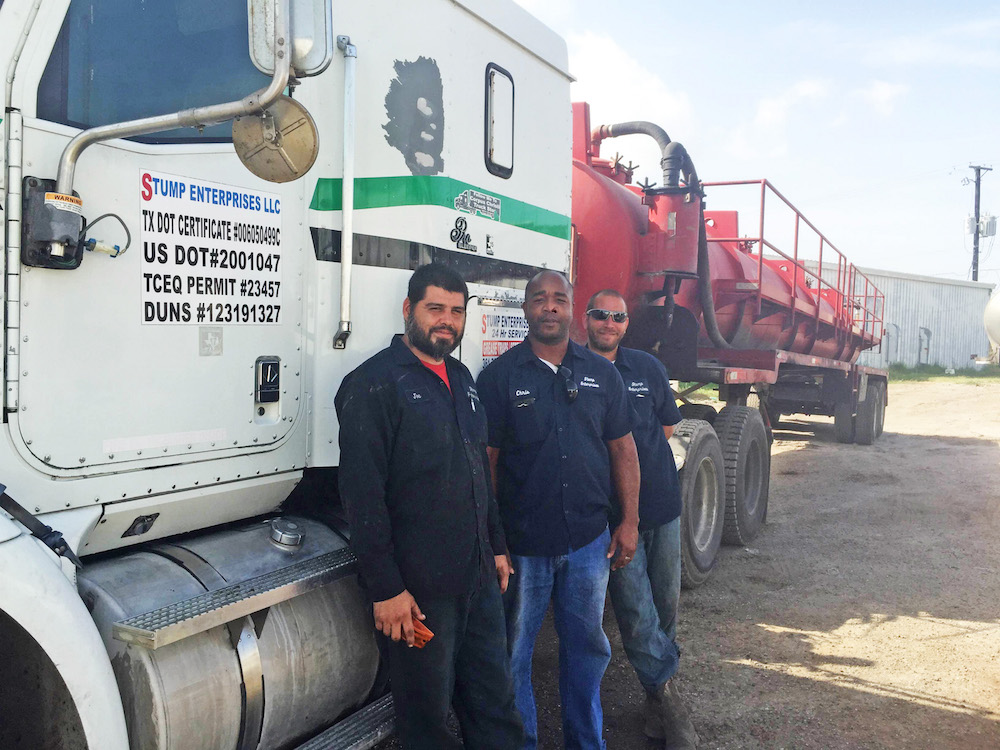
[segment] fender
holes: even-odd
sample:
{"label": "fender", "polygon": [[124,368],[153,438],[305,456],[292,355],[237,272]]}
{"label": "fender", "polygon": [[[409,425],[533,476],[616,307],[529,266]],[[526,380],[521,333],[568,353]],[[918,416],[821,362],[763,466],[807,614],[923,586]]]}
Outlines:
{"label": "fender", "polygon": [[62,570],[59,559],[46,547],[25,532],[5,515],[0,514],[0,595],[0,608],[30,634],[54,663],[76,706],[89,748],[105,750],[128,750],[129,744],[119,691],[104,644],[91,617],[74,586]]}

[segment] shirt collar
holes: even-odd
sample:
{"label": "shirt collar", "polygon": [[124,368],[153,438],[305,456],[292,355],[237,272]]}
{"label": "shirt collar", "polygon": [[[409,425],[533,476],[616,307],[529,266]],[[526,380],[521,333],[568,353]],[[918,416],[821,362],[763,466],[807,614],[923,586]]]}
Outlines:
{"label": "shirt collar", "polygon": [[[516,352],[516,365],[522,365],[528,363],[537,362],[541,365],[540,358],[533,352],[529,339],[526,337],[521,343],[514,347],[512,351]],[[568,342],[567,352],[562,363],[555,363],[567,365],[572,370],[575,362],[584,358],[583,352],[585,348],[570,339]]]}
{"label": "shirt collar", "polygon": [[633,360],[634,358],[628,349],[620,345],[619,346],[616,355],[615,364],[617,367],[627,369],[632,369]]}

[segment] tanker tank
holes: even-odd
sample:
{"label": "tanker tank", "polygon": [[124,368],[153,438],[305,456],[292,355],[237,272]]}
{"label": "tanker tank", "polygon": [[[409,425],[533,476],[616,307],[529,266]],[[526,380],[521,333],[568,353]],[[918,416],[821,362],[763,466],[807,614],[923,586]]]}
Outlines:
{"label": "tanker tank", "polygon": [[[783,350],[854,363],[861,351],[881,341],[880,293],[766,181],[713,184],[712,191],[736,185],[756,185],[790,207],[795,216],[795,250],[786,253],[762,234],[751,239],[740,235],[737,211],[703,210],[703,200],[716,192],[704,191],[688,155],[660,129],[648,123],[627,123],[590,129],[588,106],[576,103],[574,113],[573,224],[575,228],[573,268],[577,298],[584,301],[595,292],[610,287],[623,293],[631,313],[627,344],[655,352],[666,362],[672,358],[664,350],[688,339],[697,340],[686,349],[717,350]],[[606,138],[639,133],[654,136],[663,149],[664,183],[659,187],[631,185],[631,169],[614,160],[600,158],[600,143]],[[799,228],[815,230],[821,239],[820,254],[826,253],[826,273],[808,271],[797,256]],[[573,328],[574,339],[586,339],[581,320]]]}

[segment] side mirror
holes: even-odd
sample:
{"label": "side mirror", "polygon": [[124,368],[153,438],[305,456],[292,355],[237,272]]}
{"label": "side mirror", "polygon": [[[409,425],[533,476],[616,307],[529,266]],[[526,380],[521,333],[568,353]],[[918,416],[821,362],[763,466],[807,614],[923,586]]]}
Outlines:
{"label": "side mirror", "polygon": [[[292,54],[291,67],[296,77],[305,77],[317,75],[325,70],[332,60],[335,46],[332,21],[332,0],[290,0],[290,17],[289,22]],[[251,59],[256,68],[267,75],[272,75],[274,70],[274,17],[276,4],[274,0],[248,0],[249,40]]]}

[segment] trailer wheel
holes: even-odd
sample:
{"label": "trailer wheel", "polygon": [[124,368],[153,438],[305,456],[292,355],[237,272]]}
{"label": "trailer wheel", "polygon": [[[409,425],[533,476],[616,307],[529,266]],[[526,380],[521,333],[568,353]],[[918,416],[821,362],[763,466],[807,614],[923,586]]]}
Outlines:
{"label": "trailer wheel", "polygon": [[746,545],[758,534],[766,516],[769,486],[770,447],[762,417],[757,409],[741,406],[728,406],[721,411],[715,425],[721,444],[724,457],[726,488],[726,508],[723,541],[728,544]]}
{"label": "trailer wheel", "polygon": [[852,443],[855,439],[855,420],[853,415],[852,404],[849,401],[845,402],[836,402],[834,409],[834,426],[835,436],[838,442],[843,443]]}
{"label": "trailer wheel", "polygon": [[696,588],[705,582],[714,568],[718,551],[721,544],[725,511],[724,462],[721,445],[712,427],[703,420],[684,419],[675,427],[674,436],[688,440],[687,451],[683,467],[679,472],[682,500],[681,529],[681,583],[685,589]]}
{"label": "trailer wheel", "polygon": [[682,417],[686,419],[694,419],[706,421],[711,425],[715,423],[718,413],[715,408],[708,404],[682,404],[679,408]]}
{"label": "trailer wheel", "polygon": [[877,384],[880,392],[880,407],[877,414],[876,431],[876,439],[882,435],[884,428],[885,413],[887,406],[887,382],[881,381]]}
{"label": "trailer wheel", "polygon": [[881,411],[882,397],[881,388],[875,383],[871,383],[867,390],[866,399],[858,404],[856,423],[856,442],[861,445],[872,445],[877,437],[879,417]]}

